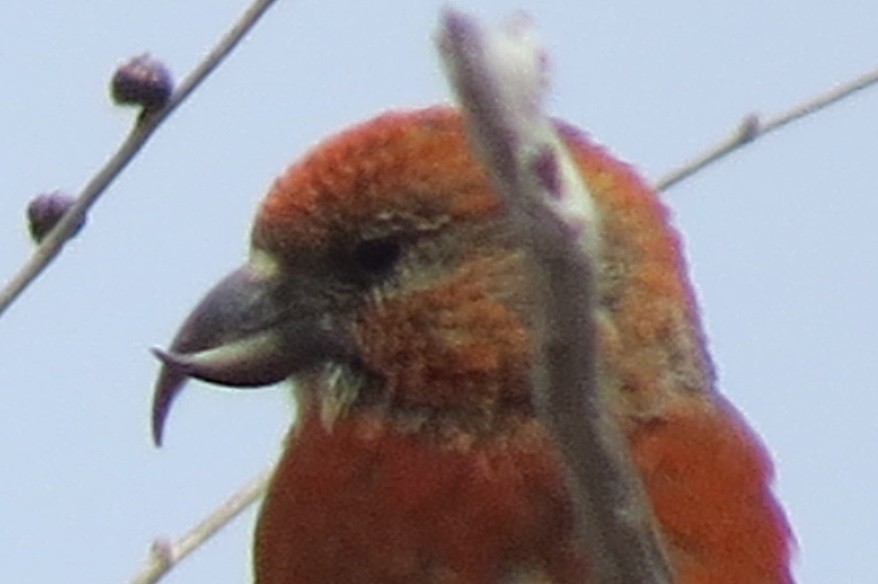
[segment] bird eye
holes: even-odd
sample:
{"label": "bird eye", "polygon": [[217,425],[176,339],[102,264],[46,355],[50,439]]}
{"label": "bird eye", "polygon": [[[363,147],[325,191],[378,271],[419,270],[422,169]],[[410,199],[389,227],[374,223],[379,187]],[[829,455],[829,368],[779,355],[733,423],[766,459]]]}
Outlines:
{"label": "bird eye", "polygon": [[379,275],[391,269],[401,256],[402,249],[399,241],[392,238],[385,238],[360,241],[353,250],[353,258],[357,267],[364,272],[375,275]]}

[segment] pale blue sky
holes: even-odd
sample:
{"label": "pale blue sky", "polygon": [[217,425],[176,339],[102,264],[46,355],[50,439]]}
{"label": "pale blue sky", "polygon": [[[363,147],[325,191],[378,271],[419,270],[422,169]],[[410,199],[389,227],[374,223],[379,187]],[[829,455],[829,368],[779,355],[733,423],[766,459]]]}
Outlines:
{"label": "pale blue sky", "polygon": [[[6,392],[0,415],[0,460],[7,471],[0,485],[0,582],[124,582],[136,571],[153,536],[179,533],[274,457],[290,416],[285,391],[228,393],[193,384],[172,413],[164,450],[155,451],[148,435],[148,408],[156,365],[146,349],[167,342],[189,309],[209,286],[243,258],[253,209],[274,176],[314,142],[343,126],[389,108],[427,104],[449,99],[432,42],[440,2],[281,1],[243,46],[157,136],[91,215],[88,226],[44,277],[0,321],[0,385]],[[756,144],[668,193],[688,253],[723,391],[759,430],[776,458],[780,492],[800,541],[796,572],[803,584],[873,582],[878,526],[878,358],[878,230],[873,226],[878,212],[878,90],[873,90]],[[692,0],[646,1],[469,1],[468,8],[494,20],[515,7],[530,11],[554,54],[555,89],[551,108],[654,178],[726,134],[748,112],[771,113],[878,64],[878,9],[873,0],[696,2]],[[110,106],[105,86],[116,63],[148,49],[182,77],[243,7],[243,0],[157,1],[57,0],[0,4],[0,280],[12,274],[32,250],[22,221],[27,200],[40,190],[77,190],[123,137],[133,113]],[[193,557],[165,582],[248,583],[251,512]]]}

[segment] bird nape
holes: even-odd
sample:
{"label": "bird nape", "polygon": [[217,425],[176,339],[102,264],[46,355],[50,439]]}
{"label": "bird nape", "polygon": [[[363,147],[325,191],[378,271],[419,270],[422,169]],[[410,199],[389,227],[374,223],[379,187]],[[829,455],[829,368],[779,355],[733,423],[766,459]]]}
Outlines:
{"label": "bird nape", "polygon": [[[587,583],[588,560],[578,555],[564,465],[546,427],[536,415],[531,375],[539,351],[534,336],[539,315],[535,271],[484,171],[469,150],[461,115],[448,107],[387,113],[327,140],[286,171],[273,185],[256,215],[249,260],[208,294],[182,327],[168,351],[157,352],[164,364],[154,393],[153,428],[158,442],[172,401],[189,376],[227,386],[251,387],[291,379],[299,407],[260,514],[254,544],[254,571],[257,584],[350,583]],[[772,469],[764,448],[736,411],[718,393],[677,235],[656,193],[631,170],[570,126],[557,127],[573,156],[598,210],[602,253],[595,282],[600,392],[625,434],[652,505],[677,581],[684,584],[790,584],[791,532],[771,489]]]}

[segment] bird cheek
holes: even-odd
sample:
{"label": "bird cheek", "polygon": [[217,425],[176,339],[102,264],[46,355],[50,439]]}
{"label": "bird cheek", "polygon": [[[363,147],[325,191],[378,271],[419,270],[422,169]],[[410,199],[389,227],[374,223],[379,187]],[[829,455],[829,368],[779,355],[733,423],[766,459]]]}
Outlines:
{"label": "bird cheek", "polygon": [[362,315],[358,327],[364,365],[384,377],[389,391],[412,406],[461,409],[482,408],[498,399],[512,396],[499,394],[527,394],[527,381],[532,360],[532,346],[521,321],[500,302],[486,294],[463,294],[445,287],[436,287],[387,304],[378,312]]}

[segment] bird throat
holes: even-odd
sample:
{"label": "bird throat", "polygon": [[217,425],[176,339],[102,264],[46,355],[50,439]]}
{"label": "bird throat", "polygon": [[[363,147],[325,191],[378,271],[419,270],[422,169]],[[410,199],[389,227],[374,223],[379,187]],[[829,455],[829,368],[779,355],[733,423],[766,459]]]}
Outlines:
{"label": "bird throat", "polygon": [[532,420],[536,414],[531,398],[522,394],[510,396],[479,406],[457,407],[437,407],[433,404],[416,403],[406,397],[406,393],[394,392],[381,377],[355,364],[334,362],[327,364],[321,369],[296,381],[295,388],[298,405],[298,426],[304,422],[305,417],[317,416],[327,432],[332,432],[336,424],[344,420],[359,421],[365,426],[373,424],[404,434],[420,433],[432,436],[440,441],[456,440],[462,435],[477,440],[493,438],[503,434],[506,429],[525,420]]}

